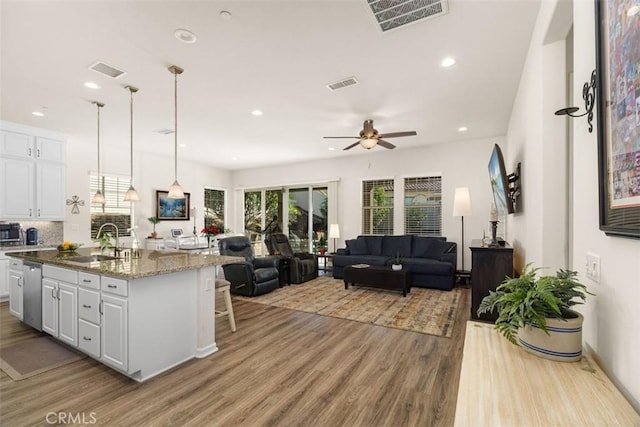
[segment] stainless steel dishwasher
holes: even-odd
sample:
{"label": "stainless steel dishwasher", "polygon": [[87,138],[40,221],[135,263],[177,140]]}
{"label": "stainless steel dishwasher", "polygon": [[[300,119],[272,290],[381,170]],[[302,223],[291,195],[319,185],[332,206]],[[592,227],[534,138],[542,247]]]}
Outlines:
{"label": "stainless steel dishwasher", "polygon": [[39,331],[42,331],[42,264],[28,261],[23,261],[24,282],[23,289],[23,322]]}

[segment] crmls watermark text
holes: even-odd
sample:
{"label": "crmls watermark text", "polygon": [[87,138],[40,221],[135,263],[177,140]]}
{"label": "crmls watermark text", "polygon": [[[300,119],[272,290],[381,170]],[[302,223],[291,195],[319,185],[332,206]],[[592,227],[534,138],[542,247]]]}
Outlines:
{"label": "crmls watermark text", "polygon": [[74,413],[68,412],[48,412],[45,419],[48,424],[94,424],[97,422],[96,413],[94,412],[87,413],[83,412]]}

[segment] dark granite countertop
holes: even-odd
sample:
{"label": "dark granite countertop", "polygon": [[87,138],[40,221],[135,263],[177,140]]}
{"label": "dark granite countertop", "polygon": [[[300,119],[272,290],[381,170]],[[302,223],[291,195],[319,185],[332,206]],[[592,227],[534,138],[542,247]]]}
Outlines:
{"label": "dark granite countertop", "polygon": [[37,250],[17,252],[13,252],[7,255],[15,258],[82,271],[126,279],[132,279],[166,274],[211,266],[244,261],[241,257],[196,254],[188,252],[174,252],[147,250],[140,250],[141,258],[122,258],[110,260],[86,262],[76,262],[73,258],[100,254],[100,250],[96,248],[81,248],[74,252],[68,253],[61,253],[56,250]]}

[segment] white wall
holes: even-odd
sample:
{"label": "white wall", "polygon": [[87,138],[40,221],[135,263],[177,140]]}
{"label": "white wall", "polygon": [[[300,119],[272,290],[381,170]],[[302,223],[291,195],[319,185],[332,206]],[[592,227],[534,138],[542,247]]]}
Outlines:
{"label": "white wall", "polygon": [[[90,171],[97,171],[97,154],[95,141],[80,141],[72,139],[68,141],[67,152],[67,199],[76,194],[86,205],[80,208],[80,214],[72,215],[68,206],[64,228],[64,239],[91,245],[90,232],[90,216],[89,207],[92,196],[89,192],[88,176]],[[134,224],[139,226],[138,237],[141,241],[151,233],[153,226],[146,219],[151,216],[155,216],[155,190],[168,190],[174,179],[174,157],[140,152],[134,152],[134,184],[140,196],[141,201],[134,203]],[[178,161],[178,178],[185,191],[191,194],[191,206],[197,209],[197,228],[198,234],[203,227],[204,187],[227,189],[231,188],[229,171],[213,168],[202,164]],[[117,147],[101,144],[102,162],[101,173],[106,174],[129,176],[129,147]],[[192,233],[194,225],[193,217],[190,221],[161,221],[156,227],[159,237],[170,237],[170,228],[182,228],[186,234]]]}
{"label": "white wall", "polygon": [[[433,145],[415,149],[398,149],[393,151],[377,149],[357,156],[255,169],[241,170],[232,172],[233,187],[237,189],[276,186],[287,184],[324,182],[338,178],[338,219],[341,235],[338,246],[343,248],[345,239],[355,238],[361,231],[361,182],[365,179],[397,178],[396,185],[401,185],[403,177],[427,176],[431,174],[442,174],[442,219],[443,235],[461,245],[461,218],[452,216],[455,187],[470,187],[472,214],[465,218],[465,268],[469,269],[471,265],[469,246],[472,238],[481,238],[484,229],[489,234],[489,218],[492,196],[487,167],[494,143],[504,144],[504,136],[486,139]],[[402,212],[396,212],[396,216],[402,218]],[[401,230],[395,230],[395,234],[403,234]],[[236,216],[240,217],[242,212],[236,211]]]}
{"label": "white wall", "polygon": [[[589,79],[595,64],[594,2],[549,0],[542,4],[510,122],[508,134],[508,162],[523,161],[523,212],[512,217],[510,225],[517,246],[520,266],[531,261],[538,266],[560,268],[565,259],[554,260],[567,254],[565,247],[572,244],[573,263],[568,267],[577,271],[582,280],[596,296],[590,298],[585,306],[577,306],[585,314],[584,343],[592,348],[605,369],[636,408],[640,410],[640,366],[637,362],[640,344],[637,338],[640,327],[640,318],[635,314],[640,295],[640,241],[606,236],[598,227],[597,124],[592,134],[587,131],[586,118],[570,119],[555,117],[552,112],[566,105],[562,88],[566,67],[563,63],[563,40],[573,21],[574,98],[570,105],[583,106],[581,85]],[[601,283],[597,284],[586,278],[585,268],[586,254],[589,250],[601,256]],[[564,164],[560,163],[568,138],[562,123],[568,123],[574,136],[572,147]],[[556,209],[567,193],[573,206],[557,210],[558,218],[554,219]],[[570,180],[573,184],[573,194],[568,193]],[[573,13],[567,14],[567,7],[573,5]],[[571,226],[570,234],[563,224]]]}

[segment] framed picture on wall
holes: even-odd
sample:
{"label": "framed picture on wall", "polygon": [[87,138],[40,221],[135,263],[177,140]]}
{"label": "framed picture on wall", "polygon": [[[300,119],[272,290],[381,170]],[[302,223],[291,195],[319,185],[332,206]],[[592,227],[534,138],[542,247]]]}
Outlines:
{"label": "framed picture on wall", "polygon": [[168,197],[168,191],[156,190],[156,215],[161,221],[172,220],[190,220],[190,193],[185,193],[185,199],[172,199]]}
{"label": "framed picture on wall", "polygon": [[600,229],[609,235],[640,238],[640,10],[633,8],[634,2],[626,0],[595,0],[597,83],[598,159]]}

